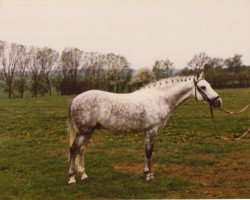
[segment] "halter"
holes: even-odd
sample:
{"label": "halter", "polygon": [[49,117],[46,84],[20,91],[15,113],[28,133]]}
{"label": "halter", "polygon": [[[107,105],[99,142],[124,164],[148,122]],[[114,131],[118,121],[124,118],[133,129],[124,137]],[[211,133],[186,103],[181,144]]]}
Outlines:
{"label": "halter", "polygon": [[205,80],[203,79],[201,79],[197,81],[194,80],[195,90],[195,97],[196,101],[198,101],[197,94],[197,90],[198,90],[200,94],[201,94],[205,101],[206,100],[210,105],[211,107],[214,102],[215,101],[219,98],[220,98],[219,94],[217,97],[210,99],[205,93],[198,85],[198,82],[202,81],[200,80]]}
{"label": "halter", "polygon": [[205,93],[198,85],[198,82],[202,80],[203,80],[205,79],[201,79],[196,81],[194,79],[195,91],[195,97],[196,101],[198,101],[197,94],[197,89],[198,91],[202,96],[204,99],[205,100],[209,103],[211,116],[212,118],[214,128],[219,137],[220,137],[220,135],[216,127],[214,119],[213,110],[213,105],[214,101],[215,101],[219,98],[220,98],[219,94],[217,97],[210,99]]}

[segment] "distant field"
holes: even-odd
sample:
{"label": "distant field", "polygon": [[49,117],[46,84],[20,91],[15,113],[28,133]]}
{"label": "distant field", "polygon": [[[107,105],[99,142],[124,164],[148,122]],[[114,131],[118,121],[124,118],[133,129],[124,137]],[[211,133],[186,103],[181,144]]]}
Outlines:
{"label": "distant field", "polygon": [[[144,155],[143,133],[129,134],[112,133],[107,131],[96,131],[93,137],[94,146],[90,145],[86,156],[86,169],[89,179],[80,183],[77,176],[78,185],[68,187],[67,180],[68,160],[67,156],[68,148],[68,135],[66,131],[66,117],[67,105],[71,97],[52,96],[54,97],[47,97],[16,99],[0,99],[0,199],[64,199],[117,198],[122,199],[131,198],[250,198],[250,135],[239,141],[226,141],[215,138],[216,134],[213,127],[208,106],[204,103],[198,103],[191,99],[187,101],[174,112],[167,125],[156,137],[153,158],[153,169],[155,176],[155,180],[151,182],[145,182],[143,173]],[[214,112],[216,124],[221,135],[230,135],[243,132],[250,127],[250,107],[246,112],[230,116],[218,111]],[[223,100],[224,109],[238,110],[250,103],[250,89],[226,89],[218,91]]]}

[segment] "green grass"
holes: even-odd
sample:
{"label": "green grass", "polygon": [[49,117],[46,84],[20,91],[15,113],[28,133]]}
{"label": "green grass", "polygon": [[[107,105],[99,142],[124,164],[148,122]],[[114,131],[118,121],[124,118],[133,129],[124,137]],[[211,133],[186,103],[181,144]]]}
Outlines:
{"label": "green grass", "polygon": [[[0,99],[0,199],[89,199],[93,198],[104,199],[117,198],[121,199],[126,198],[208,198],[212,197],[223,198],[250,198],[249,160],[250,150],[250,139],[243,139],[239,141],[227,141],[215,139],[216,134],[214,130],[207,104],[197,103],[192,99],[188,100],[174,112],[167,125],[156,137],[155,148],[153,158],[153,169],[155,173],[155,180],[151,182],[146,182],[142,173],[144,158],[143,133],[131,134],[125,134],[113,133],[103,130],[96,131],[93,137],[94,145],[90,147],[86,156],[86,168],[89,179],[84,182],[80,182],[77,176],[78,185],[68,187],[67,182],[68,159],[67,161],[68,137],[66,129],[67,105],[71,97],[52,96],[54,97],[47,97],[16,99]],[[237,133],[243,133],[250,125],[250,108],[246,112],[236,115],[228,115],[218,111],[214,112],[216,124],[221,135],[227,136]],[[250,89],[227,89],[218,91],[223,99],[223,105],[225,109],[238,110],[250,103]],[[213,176],[210,181],[209,173]],[[218,169],[220,173],[216,173]]]}

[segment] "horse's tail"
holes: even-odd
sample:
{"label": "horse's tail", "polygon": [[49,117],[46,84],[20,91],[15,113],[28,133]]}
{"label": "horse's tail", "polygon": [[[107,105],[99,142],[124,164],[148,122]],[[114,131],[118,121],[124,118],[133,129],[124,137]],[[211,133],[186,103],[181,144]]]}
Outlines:
{"label": "horse's tail", "polygon": [[70,146],[72,145],[74,141],[76,136],[76,132],[72,119],[71,113],[71,109],[72,101],[71,101],[68,107],[68,130],[69,134]]}

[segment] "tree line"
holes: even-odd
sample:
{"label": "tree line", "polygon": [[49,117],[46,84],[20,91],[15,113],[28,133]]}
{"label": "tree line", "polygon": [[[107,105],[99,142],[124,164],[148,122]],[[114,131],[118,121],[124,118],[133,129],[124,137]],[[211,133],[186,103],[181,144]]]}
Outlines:
{"label": "tree line", "polygon": [[62,95],[70,95],[77,94],[92,89],[96,89],[119,93],[124,93],[133,91],[152,81],[157,80],[175,75],[188,75],[197,73],[201,70],[205,71],[206,78],[213,86],[218,88],[229,87],[250,87],[250,67],[242,64],[242,56],[237,54],[232,57],[224,60],[220,58],[212,58],[204,53],[197,54],[188,62],[186,67],[179,71],[175,70],[174,63],[167,59],[163,60],[156,60],[151,69],[145,68],[135,71],[125,57],[111,53],[105,54],[94,52],[88,52],[75,48],[65,48],[61,53],[48,47],[41,48],[22,45],[14,43],[8,43],[4,41],[0,41],[0,87],[7,93],[9,98],[17,97],[24,98],[24,92],[29,92],[32,97],[36,97],[39,95],[52,95],[53,90]]}
{"label": "tree line", "polygon": [[250,65],[243,65],[242,55],[236,54],[232,57],[224,59],[217,57],[209,57],[206,53],[202,52],[202,53],[195,55],[187,64],[187,66],[179,73],[185,75],[194,74],[200,71],[204,71],[206,79],[214,88],[233,88],[246,87],[250,87]]}
{"label": "tree line", "polygon": [[97,89],[106,90],[112,92],[126,92],[130,90],[128,83],[132,77],[133,71],[128,62],[123,56],[112,54],[114,53],[102,54],[95,52],[85,52],[76,48],[66,48],[60,53],[48,47],[41,48],[33,47],[29,47],[22,45],[13,43],[9,44],[3,41],[0,41],[0,78],[4,91],[8,94],[8,98],[17,97],[23,98],[25,90],[29,91],[33,97],[37,97],[39,95],[51,95],[53,88],[58,93],[62,95],[69,95],[76,94],[91,89]]}

